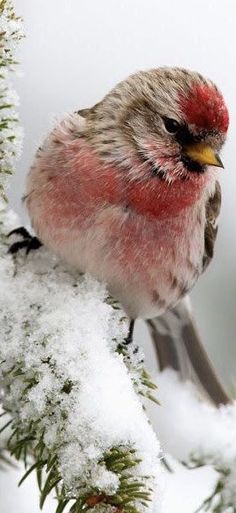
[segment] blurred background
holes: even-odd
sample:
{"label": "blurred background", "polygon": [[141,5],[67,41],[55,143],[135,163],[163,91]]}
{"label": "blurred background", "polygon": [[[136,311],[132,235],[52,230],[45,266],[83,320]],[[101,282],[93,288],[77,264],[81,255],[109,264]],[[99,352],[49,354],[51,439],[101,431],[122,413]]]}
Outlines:
{"label": "blurred background", "polygon": [[[21,214],[23,223],[28,222],[21,203],[25,177],[33,158],[34,152],[57,118],[63,117],[65,113],[92,105],[101,99],[113,85],[137,70],[166,65],[185,67],[196,70],[214,80],[223,92],[230,111],[231,120],[228,140],[222,157],[226,168],[220,172],[223,194],[223,202],[218,239],[213,263],[198,283],[191,295],[198,325],[210,356],[228,387],[232,388],[236,375],[236,346],[235,342],[236,322],[236,199],[235,141],[236,137],[236,81],[235,58],[236,36],[236,0],[200,0],[193,2],[186,0],[171,1],[147,0],[56,0],[44,1],[14,0],[18,15],[22,15],[25,21],[26,39],[21,43],[18,57],[20,62],[18,76],[13,80],[20,98],[20,115],[25,134],[23,154],[17,166],[17,173],[12,181],[10,196],[11,205]],[[145,329],[140,322],[136,328],[137,339],[144,340]],[[8,503],[8,513],[15,513]],[[149,350],[149,361],[153,359]],[[181,513],[185,512],[183,504]]]}

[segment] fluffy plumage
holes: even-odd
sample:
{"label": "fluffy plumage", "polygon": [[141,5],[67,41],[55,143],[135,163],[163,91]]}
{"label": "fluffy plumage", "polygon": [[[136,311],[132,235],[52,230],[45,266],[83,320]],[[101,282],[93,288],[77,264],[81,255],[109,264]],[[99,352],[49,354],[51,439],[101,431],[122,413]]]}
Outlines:
{"label": "fluffy plumage", "polygon": [[26,204],[35,230],[41,241],[67,261],[82,271],[87,271],[107,283],[112,293],[120,300],[131,317],[151,318],[162,313],[177,303],[192,287],[212,257],[218,212],[219,190],[216,168],[207,164],[220,165],[219,157],[212,155],[220,151],[225,140],[228,124],[228,113],[222,95],[213,83],[196,73],[176,68],[162,68],[138,73],[119,84],[99,103],[92,108],[73,114],[60,123],[48,137],[36,157],[28,178],[26,194]]}

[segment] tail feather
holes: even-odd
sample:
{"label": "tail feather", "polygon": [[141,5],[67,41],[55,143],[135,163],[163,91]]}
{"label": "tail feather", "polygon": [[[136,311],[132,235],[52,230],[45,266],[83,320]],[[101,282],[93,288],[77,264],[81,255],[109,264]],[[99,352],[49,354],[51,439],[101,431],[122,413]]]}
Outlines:
{"label": "tail feather", "polygon": [[231,399],[224,386],[221,382],[212,364],[202,343],[187,300],[185,299],[172,309],[159,317],[146,321],[156,350],[159,363],[160,370],[170,367],[179,372],[182,379],[193,381],[201,393],[217,406],[230,403]]}

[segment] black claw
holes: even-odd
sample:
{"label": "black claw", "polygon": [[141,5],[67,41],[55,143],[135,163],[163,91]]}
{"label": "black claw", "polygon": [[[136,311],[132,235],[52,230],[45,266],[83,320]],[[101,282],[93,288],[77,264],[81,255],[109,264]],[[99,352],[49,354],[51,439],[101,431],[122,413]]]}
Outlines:
{"label": "black claw", "polygon": [[40,246],[41,248],[42,244],[40,240],[36,237],[31,235],[26,228],[22,227],[20,227],[11,231],[8,235],[9,238],[12,235],[19,235],[24,239],[14,243],[9,247],[8,252],[8,253],[15,254],[20,250],[25,247],[27,256],[31,250],[37,250]]}
{"label": "black claw", "polygon": [[11,245],[8,250],[8,253],[15,254],[21,249],[28,246],[29,242],[28,238],[27,240],[24,240],[16,242]]}
{"label": "black claw", "polygon": [[10,237],[12,235],[17,234],[15,235],[20,235],[25,239],[31,239],[32,237],[31,235],[26,228],[22,226],[12,230],[12,231],[9,232],[7,236]]}

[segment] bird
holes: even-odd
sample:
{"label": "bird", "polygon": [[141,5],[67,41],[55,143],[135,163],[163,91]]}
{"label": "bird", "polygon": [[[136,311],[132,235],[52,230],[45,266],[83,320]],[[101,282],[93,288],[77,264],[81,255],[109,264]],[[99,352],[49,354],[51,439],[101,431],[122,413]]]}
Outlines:
{"label": "bird", "polygon": [[[184,299],[207,267],[213,257],[221,199],[219,176],[223,165],[219,155],[226,139],[229,122],[229,114],[222,93],[214,83],[197,72],[176,67],[163,67],[135,73],[119,83],[100,101],[92,107],[83,109],[68,115],[54,127],[38,150],[33,164],[28,174],[24,199],[36,236],[32,237],[24,228],[13,231],[24,238],[10,247],[12,254],[25,246],[28,251],[44,245],[80,272],[87,272],[106,284],[111,294],[120,301],[131,321],[128,341],[132,339],[134,320],[140,318],[146,320],[152,332],[159,319],[156,337],[162,338],[161,324],[169,327],[169,317],[178,319],[184,309],[184,326],[192,321]],[[226,395],[220,388],[220,401],[226,402]],[[209,363],[208,370],[215,379]],[[169,359],[174,367],[172,354]]]}

